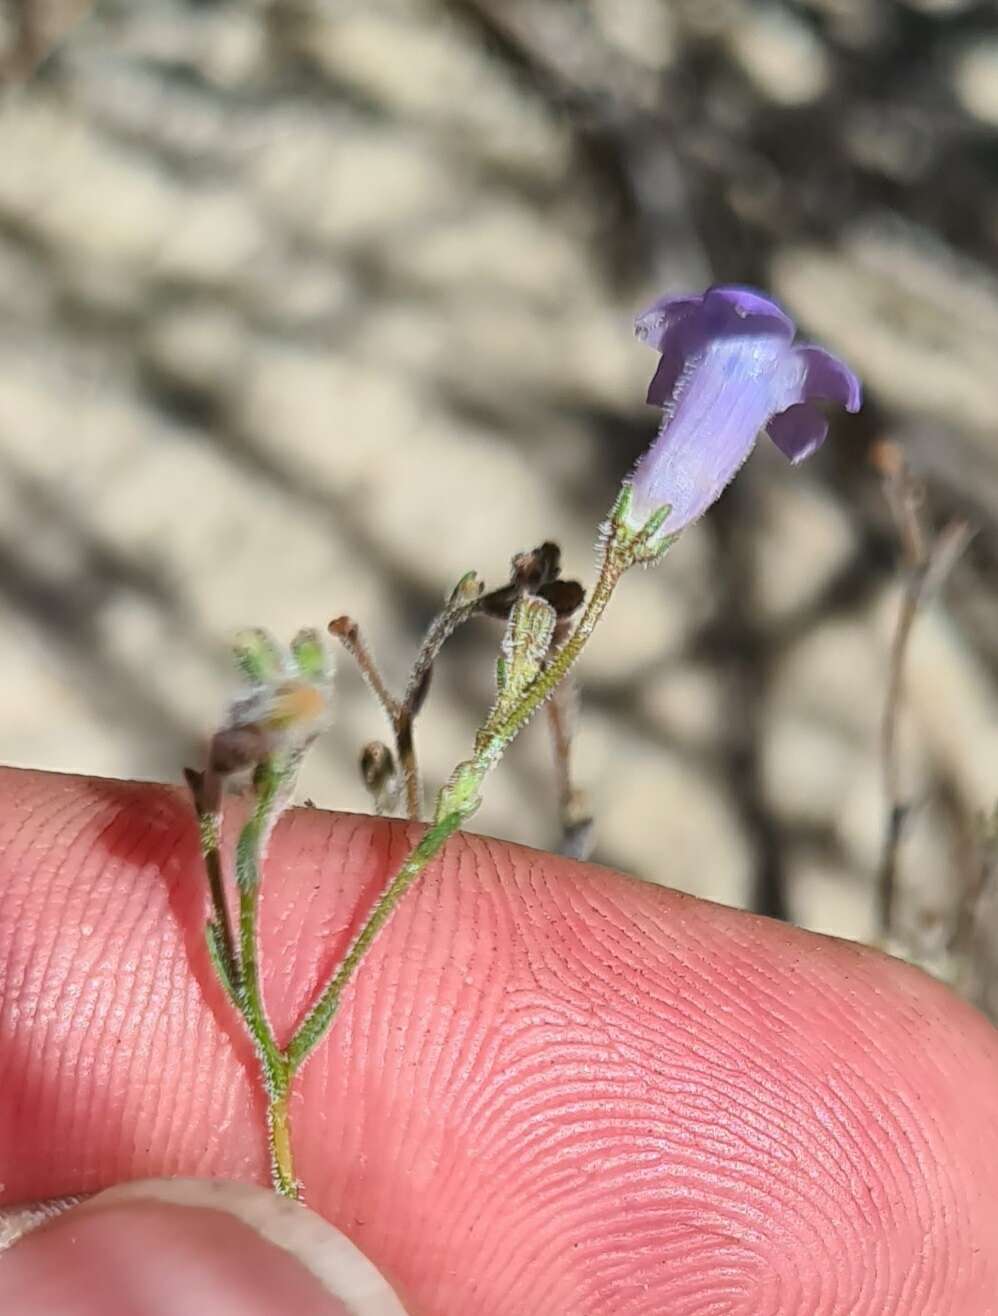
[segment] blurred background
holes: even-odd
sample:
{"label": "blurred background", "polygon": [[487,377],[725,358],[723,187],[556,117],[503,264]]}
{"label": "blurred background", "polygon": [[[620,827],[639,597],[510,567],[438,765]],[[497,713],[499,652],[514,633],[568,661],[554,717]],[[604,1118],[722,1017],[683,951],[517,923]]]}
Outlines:
{"label": "blurred background", "polygon": [[[867,384],[862,415],[836,418],[826,448],[798,472],[765,443],[735,485],[657,570],[628,577],[584,663],[576,771],[596,810],[597,859],[655,881],[848,937],[875,938],[886,814],[880,732],[902,592],[903,543],[869,454],[885,439],[898,444],[916,479],[928,535],[963,517],[977,533],[911,632],[897,758],[906,823],[898,850],[894,942],[995,1008],[998,979],[985,928],[997,925],[982,818],[998,796],[998,19],[991,0],[277,0],[252,2],[5,0],[0,10],[0,676],[0,758],[25,766],[176,781],[199,756],[232,687],[226,643],[236,627],[258,623],[283,636],[346,612],[359,620],[395,686],[443,595],[470,568],[502,584],[511,554],[550,537],[564,548],[566,575],[592,580],[594,533],[620,481],[657,426],[642,398],[656,358],[632,337],[632,316],[660,292],[736,280],[771,289],[810,336],[849,360]],[[497,623],[471,624],[444,653],[416,736],[431,787],[462,757],[491,694]],[[477,827],[540,847],[558,843],[557,795],[545,725],[537,721],[493,780]],[[335,728],[310,761],[303,791],[323,807],[368,808],[355,763],[361,743],[385,734],[380,714],[344,656]]]}

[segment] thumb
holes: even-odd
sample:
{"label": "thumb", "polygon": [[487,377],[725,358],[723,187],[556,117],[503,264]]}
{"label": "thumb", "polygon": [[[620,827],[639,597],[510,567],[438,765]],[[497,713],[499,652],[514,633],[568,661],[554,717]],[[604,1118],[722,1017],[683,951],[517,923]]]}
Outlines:
{"label": "thumb", "polygon": [[403,1308],[380,1273],[344,1235],[302,1205],[256,1187],[223,1181],[191,1180],[146,1180],[111,1188],[23,1237],[0,1264],[0,1310],[8,1316],[183,1316],[196,1311],[218,1316],[271,1316],[276,1311],[293,1311],[299,1316],[404,1316]]}

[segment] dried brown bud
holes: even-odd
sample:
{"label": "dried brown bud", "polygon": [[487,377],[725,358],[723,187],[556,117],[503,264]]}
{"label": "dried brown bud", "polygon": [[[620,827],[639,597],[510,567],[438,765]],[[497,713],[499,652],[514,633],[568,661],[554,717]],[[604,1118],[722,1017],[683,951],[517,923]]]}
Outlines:
{"label": "dried brown bud", "polygon": [[585,598],[585,591],[579,582],[572,580],[556,580],[543,587],[538,592],[555,610],[559,618],[569,617],[575,613],[582,604]]}
{"label": "dried brown bud", "polygon": [[502,620],[508,620],[516,600],[525,595],[534,595],[551,604],[559,618],[572,617],[584,600],[585,592],[579,581],[561,581],[561,551],[558,545],[548,540],[532,550],[516,555],[512,560],[510,583],[485,595],[481,599],[479,610],[486,615]]}
{"label": "dried brown bud", "polygon": [[270,750],[270,737],[265,729],[257,723],[223,729],[213,737],[209,751],[209,770],[221,776],[227,776],[259,763]]}
{"label": "dried brown bud", "polygon": [[483,595],[480,604],[480,611],[485,615],[498,620],[508,620],[511,611],[516,599],[520,596],[520,592],[515,585],[507,585]]}
{"label": "dried brown bud", "polygon": [[550,603],[560,619],[570,617],[578,610],[585,598],[585,591],[579,582],[558,579],[541,586],[534,591],[522,591],[512,584],[505,586],[484,596],[479,609],[486,615],[501,620],[508,620],[515,602],[525,592],[532,593]]}
{"label": "dried brown bud", "polygon": [[365,745],[360,755],[360,772],[365,785],[371,795],[378,813],[382,814],[392,809],[398,796],[399,784],[394,755],[387,745],[379,741],[373,741]]}
{"label": "dried brown bud", "polygon": [[512,559],[511,582],[521,592],[537,593],[541,587],[556,579],[560,575],[561,553],[560,547],[554,542],[546,541],[531,551],[518,554]]}
{"label": "dried brown bud", "polygon": [[327,629],[330,634],[350,644],[355,643],[359,629],[356,622],[348,616],[341,616],[329,622]]}
{"label": "dried brown bud", "polygon": [[361,776],[368,789],[373,793],[379,793],[395,773],[395,764],[394,757],[390,749],[384,742],[373,741],[365,745],[361,753],[360,762]]}

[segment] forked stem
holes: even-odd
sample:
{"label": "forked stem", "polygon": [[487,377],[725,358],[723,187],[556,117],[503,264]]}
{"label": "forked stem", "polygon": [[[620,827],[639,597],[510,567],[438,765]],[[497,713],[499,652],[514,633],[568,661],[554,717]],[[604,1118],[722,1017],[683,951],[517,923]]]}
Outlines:
{"label": "forked stem", "polygon": [[[499,698],[476,739],[473,758],[460,765],[438,796],[435,821],[424,833],[373,906],[356,938],[284,1049],[278,1046],[265,1009],[259,964],[258,927],[261,869],[268,839],[294,779],[301,754],[285,762],[261,761],[256,777],[256,808],[240,833],[236,849],[236,877],[239,896],[238,949],[234,942],[222,886],[219,847],[220,817],[208,817],[199,803],[203,851],[215,915],[208,927],[208,941],[217,973],[256,1044],[267,1101],[267,1127],[274,1189],[286,1197],[299,1198],[300,1188],[294,1172],[289,1107],[292,1079],[332,1025],[346,987],[403,898],[450,838],[480,807],[482,785],[514,737],[569,673],[603,614],[624,571],[634,564],[658,559],[669,545],[659,536],[664,510],[637,533],[626,526],[629,492],[625,487],[606,528],[598,579],[576,629],[512,704],[501,696],[515,687],[501,684]],[[404,700],[395,700],[385,686],[354,622],[341,617],[329,627],[352,653],[395,728],[410,816],[419,814],[419,781],[412,741],[412,722],[426,693],[433,661],[447,635],[477,609],[480,589],[474,576],[464,578],[424,643]],[[509,626],[518,626],[516,609]]]}
{"label": "forked stem", "polygon": [[414,723],[427,694],[434,664],[443,646],[457,628],[475,615],[479,607],[481,587],[474,573],[468,573],[458,584],[443,610],[435,617],[421,644],[402,699],[395,697],[388,688],[357,622],[345,615],[329,623],[329,632],[341,642],[354,659],[361,673],[391,725],[398,764],[402,775],[407,816],[410,821],[419,821],[423,815],[423,793],[414,739]]}
{"label": "forked stem", "polygon": [[637,562],[657,559],[669,545],[666,541],[651,549],[665,513],[651,520],[643,532],[629,535],[622,527],[627,505],[625,491],[609,522],[603,549],[598,579],[576,629],[512,711],[500,717],[491,716],[477,737],[474,758],[461,767],[438,797],[436,821],[423,835],[375,904],[349,950],[293,1036],[286,1053],[293,1072],[297,1071],[328,1031],[337,1011],[344,990],[402,898],[456,831],[475,814],[480,804],[480,788],[508,745],[567,674],[578,659],[601,618],[624,571]]}
{"label": "forked stem", "polygon": [[362,928],[327,985],[296,1031],[287,1049],[287,1056],[293,1073],[297,1071],[328,1030],[336,1013],[343,991],[404,895],[471,812],[456,811],[447,815],[427,830],[376,902]]}
{"label": "forked stem", "polygon": [[267,1122],[273,1186],[279,1194],[296,1199],[300,1196],[299,1185],[294,1173],[288,1107],[291,1080],[294,1072],[285,1052],[278,1046],[269,1021],[263,995],[259,962],[258,925],[261,867],[264,850],[279,808],[280,776],[272,769],[261,783],[256,810],[240,832],[236,853],[236,877],[239,896],[239,934],[240,980],[236,1004],[255,1043],[267,1100]]}
{"label": "forked stem", "polygon": [[350,654],[386,716],[392,729],[397,759],[403,778],[407,817],[412,821],[418,821],[422,814],[422,791],[413,735],[414,712],[405,701],[398,700],[389,690],[357,623],[350,617],[343,616],[329,623],[329,632],[339,640]]}

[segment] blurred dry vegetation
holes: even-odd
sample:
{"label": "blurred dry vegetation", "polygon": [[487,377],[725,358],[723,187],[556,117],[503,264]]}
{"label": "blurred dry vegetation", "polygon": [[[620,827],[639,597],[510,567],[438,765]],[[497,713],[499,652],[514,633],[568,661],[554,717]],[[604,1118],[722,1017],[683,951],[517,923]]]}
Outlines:
{"label": "blurred dry vegetation", "polygon": [[[993,4],[960,0],[276,0],[253,3],[7,1],[0,14],[4,99],[0,129],[0,664],[4,693],[0,756],[24,765],[178,780],[226,698],[228,634],[249,622],[286,634],[346,611],[361,620],[395,681],[443,593],[470,567],[498,583],[514,550],[557,538],[570,575],[589,576],[595,525],[656,422],[641,400],[653,361],[629,336],[632,313],[660,290],[740,280],[772,289],[810,335],[845,356],[866,380],[867,405],[798,473],[767,448],[659,570],[628,580],[586,664],[576,770],[597,804],[599,859],[655,880],[851,937],[875,938],[887,811],[880,735],[903,582],[903,545],[869,453],[886,439],[905,457],[930,540],[958,517],[976,530],[941,590],[921,606],[906,650],[896,746],[904,824],[897,855],[894,942],[998,1010],[997,907],[985,821],[998,793],[998,18]],[[442,660],[419,735],[431,783],[460,758],[489,695],[496,630],[471,625]],[[550,748],[538,724],[497,776],[479,822],[484,831],[549,846],[557,835]],[[336,728],[312,763],[306,789],[321,804],[365,809],[356,748],[384,729],[345,662]]]}

